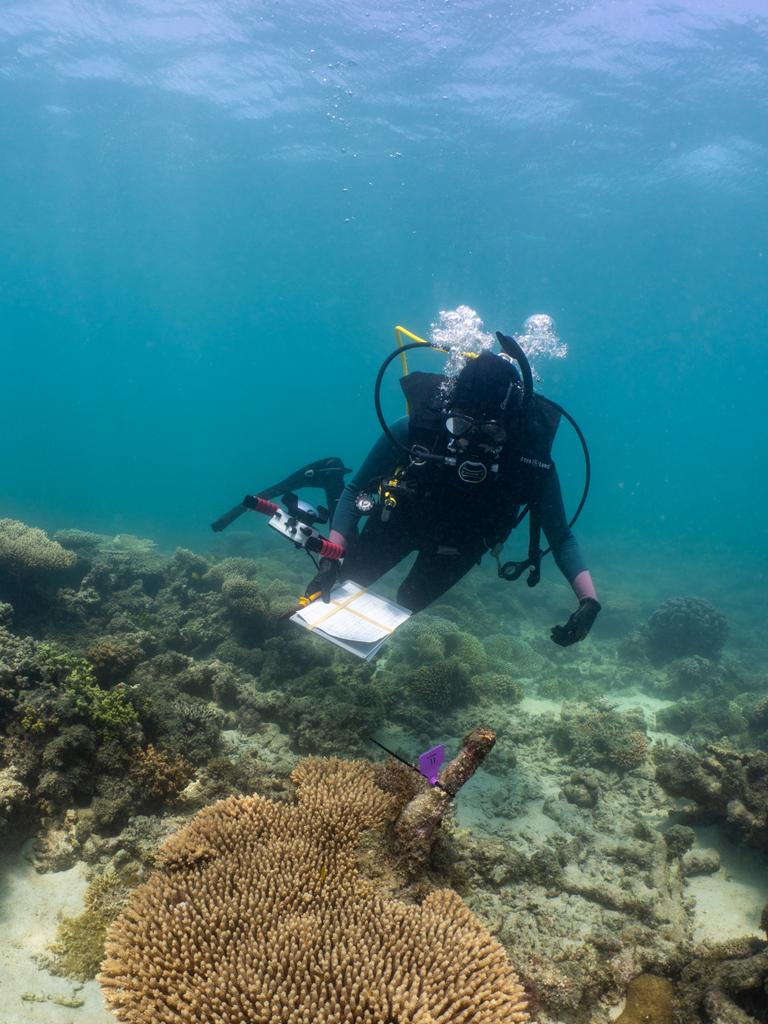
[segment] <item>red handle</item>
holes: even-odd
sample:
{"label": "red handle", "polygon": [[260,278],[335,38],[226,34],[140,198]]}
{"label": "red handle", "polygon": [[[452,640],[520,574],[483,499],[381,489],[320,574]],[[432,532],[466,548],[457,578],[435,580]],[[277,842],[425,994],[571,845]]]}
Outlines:
{"label": "red handle", "polygon": [[256,511],[271,517],[273,515],[279,510],[279,506],[272,502],[258,496],[253,496],[254,503],[252,507],[254,511]]}
{"label": "red handle", "polygon": [[318,548],[313,546],[314,552],[325,558],[333,560],[339,560],[345,555],[345,548],[324,538],[318,538],[319,544]]}

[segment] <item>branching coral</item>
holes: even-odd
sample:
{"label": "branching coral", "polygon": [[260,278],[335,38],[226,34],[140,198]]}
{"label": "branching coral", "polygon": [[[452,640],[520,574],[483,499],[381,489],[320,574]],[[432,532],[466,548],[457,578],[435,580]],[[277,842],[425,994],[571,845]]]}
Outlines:
{"label": "branching coral", "polygon": [[466,703],[470,698],[472,691],[469,673],[462,662],[455,657],[419,667],[408,679],[408,689],[412,696],[420,703],[431,709],[452,708]]}
{"label": "branching coral", "polygon": [[231,576],[224,580],[221,592],[227,612],[235,623],[243,627],[253,629],[261,629],[266,623],[268,615],[268,607],[259,585],[254,581],[240,576]]}
{"label": "branching coral", "polygon": [[130,771],[132,780],[150,798],[161,800],[176,797],[192,778],[194,774],[193,766],[180,754],[162,752],[150,744],[144,749],[139,748],[135,751]]}
{"label": "branching coral", "polygon": [[124,679],[142,659],[144,655],[142,648],[134,637],[101,636],[88,648],[87,658],[99,682],[107,685]]}
{"label": "branching coral", "polygon": [[229,798],[204,810],[162,849],[159,870],[135,893],[110,931],[100,980],[109,1006],[124,1024],[180,1024],[187,1021],[228,1022],[232,1024],[380,1024],[395,1021],[404,1024],[500,1024],[528,1020],[525,994],[501,947],[451,890],[434,892],[419,906],[383,897],[358,872],[355,850],[363,830],[378,826],[390,813],[391,798],[376,788],[370,764],[310,758],[294,771],[298,802],[284,805],[258,797]]}
{"label": "branching coral", "polygon": [[39,644],[38,651],[41,663],[63,677],[63,688],[75,711],[92,724],[103,735],[117,735],[135,726],[138,721],[137,711],[128,699],[126,686],[119,684],[110,690],[102,689],[98,683],[92,666],[86,660],[61,651],[49,644]]}
{"label": "branching coral", "polygon": [[623,772],[631,771],[643,764],[647,756],[648,744],[645,734],[642,713],[637,714],[630,712],[622,713],[608,706],[573,705],[565,703],[563,707],[560,721],[556,728],[555,739],[559,746],[568,752],[570,761],[576,766],[611,767]]}
{"label": "branching coral", "polygon": [[521,702],[526,694],[522,685],[511,676],[504,673],[488,672],[482,674],[477,680],[477,688],[480,693],[488,695],[509,704],[516,704]]}

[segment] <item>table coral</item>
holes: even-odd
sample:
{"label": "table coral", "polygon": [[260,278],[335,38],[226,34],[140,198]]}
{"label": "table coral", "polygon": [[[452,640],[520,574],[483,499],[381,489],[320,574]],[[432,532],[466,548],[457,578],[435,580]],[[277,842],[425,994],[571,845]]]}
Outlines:
{"label": "table coral", "polygon": [[72,566],[76,560],[76,556],[73,552],[65,550],[59,543],[48,538],[44,531],[11,519],[0,519],[0,568],[14,576],[31,576],[64,570]]}

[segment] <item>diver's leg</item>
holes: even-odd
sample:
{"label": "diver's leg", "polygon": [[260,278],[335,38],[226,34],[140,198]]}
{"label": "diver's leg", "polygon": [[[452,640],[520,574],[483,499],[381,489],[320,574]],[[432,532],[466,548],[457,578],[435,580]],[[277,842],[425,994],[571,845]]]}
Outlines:
{"label": "diver's leg", "polygon": [[410,571],[398,590],[397,599],[398,603],[414,612],[422,610],[443,594],[464,576],[479,560],[479,554],[447,553],[429,553],[421,551]]}
{"label": "diver's leg", "polygon": [[354,581],[362,586],[369,586],[400,562],[403,558],[413,550],[413,543],[408,530],[398,523],[383,523],[378,519],[369,519],[360,536],[351,548],[342,565],[341,579]]}

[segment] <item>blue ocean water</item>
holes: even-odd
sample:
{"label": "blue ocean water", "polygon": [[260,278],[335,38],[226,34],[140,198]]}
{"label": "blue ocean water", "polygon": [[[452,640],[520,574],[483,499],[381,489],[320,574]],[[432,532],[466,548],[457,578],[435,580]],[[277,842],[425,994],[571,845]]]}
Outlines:
{"label": "blue ocean water", "polygon": [[[0,513],[37,525],[150,535],[165,545],[213,546],[207,523],[236,501],[310,459],[337,453],[355,467],[378,434],[371,400],[375,370],[394,344],[394,323],[425,335],[441,310],[467,303],[495,330],[516,331],[531,313],[548,312],[569,347],[568,359],[542,367],[542,389],[572,410],[588,437],[594,462],[593,493],[578,533],[602,573],[626,580],[639,566],[717,589],[736,575],[763,595],[768,547],[766,516],[765,346],[768,216],[768,16],[763,0],[575,0],[567,3],[431,0],[377,5],[368,0],[317,2],[25,0],[0,7],[0,228],[3,240],[0,304],[2,367]],[[581,484],[577,449],[565,441],[559,459],[572,503]],[[401,412],[393,373],[386,398],[393,417]]]}

